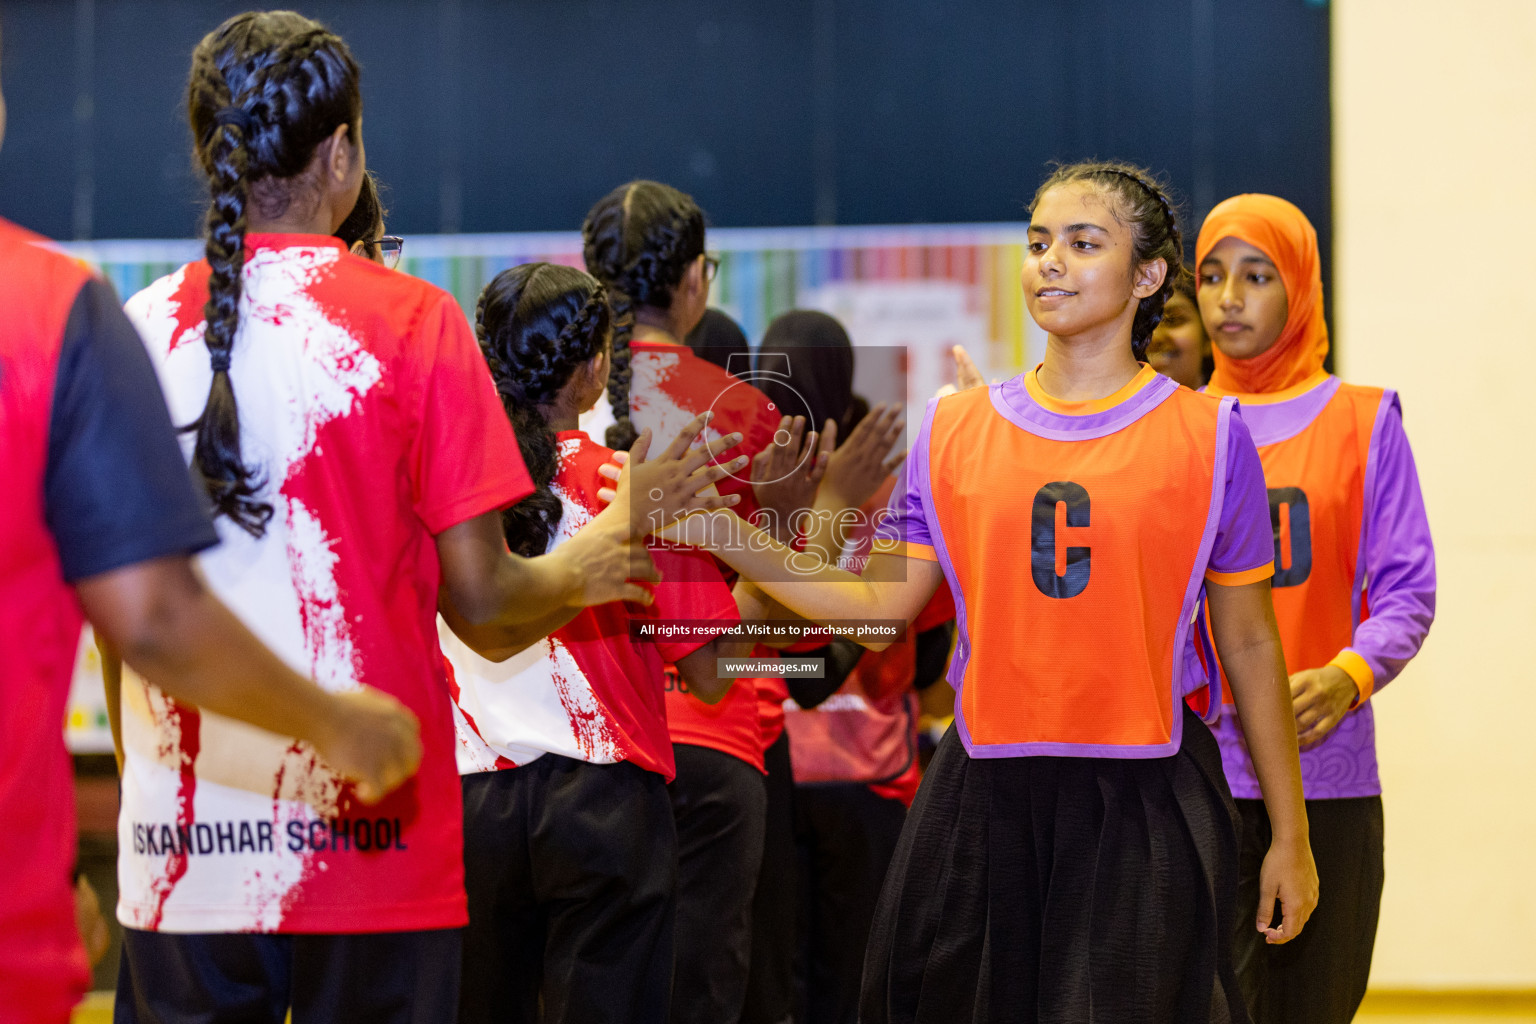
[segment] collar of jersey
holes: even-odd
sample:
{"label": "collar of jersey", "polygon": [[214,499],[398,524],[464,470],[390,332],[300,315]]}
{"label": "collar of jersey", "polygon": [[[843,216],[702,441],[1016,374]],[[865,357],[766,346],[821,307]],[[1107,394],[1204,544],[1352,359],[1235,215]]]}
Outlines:
{"label": "collar of jersey", "polygon": [[1319,369],[1316,373],[1298,384],[1281,391],[1251,394],[1228,391],[1208,384],[1203,390],[1207,393],[1220,397],[1236,396],[1244,407],[1282,403],[1301,397],[1327,383],[1333,377],[1324,369]]}
{"label": "collar of jersey", "polygon": [[298,248],[333,248],[347,251],[347,245],[335,236],[303,233],[248,233],[245,237],[245,248],[252,250]]}
{"label": "collar of jersey", "polygon": [[993,407],[1010,422],[1038,436],[1059,440],[1085,440],[1108,435],[1122,429],[1159,405],[1178,389],[1179,385],[1144,364],[1137,375],[1117,392],[1103,399],[1081,402],[1064,402],[1047,395],[1040,387],[1036,376],[1039,368],[992,386],[990,390]]}
{"label": "collar of jersey", "polygon": [[[1323,372],[1302,384],[1287,390],[1263,395],[1237,394],[1244,424],[1248,427],[1255,445],[1261,448],[1291,439],[1309,427],[1331,401],[1342,384],[1340,378]],[[1229,393],[1208,387],[1207,393],[1223,396]]]}

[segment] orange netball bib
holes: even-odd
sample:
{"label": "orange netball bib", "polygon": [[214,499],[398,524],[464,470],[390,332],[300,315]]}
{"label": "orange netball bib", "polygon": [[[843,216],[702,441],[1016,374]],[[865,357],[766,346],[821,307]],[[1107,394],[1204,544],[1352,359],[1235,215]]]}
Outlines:
{"label": "orange netball bib", "polygon": [[1265,475],[1275,554],[1273,601],[1287,665],[1291,671],[1322,667],[1351,643],[1355,623],[1364,617],[1362,568],[1359,557],[1366,475],[1372,431],[1384,397],[1382,389],[1344,384],[1337,378],[1321,373],[1297,388],[1270,396],[1246,396]]}
{"label": "orange netball bib", "polygon": [[[1207,678],[1192,649],[1191,624],[1208,570],[1222,582],[1245,582],[1267,576],[1271,560],[1258,459],[1230,400],[1200,396],[1145,368],[1126,388],[1102,402],[1065,404],[1043,395],[1032,374],[932,403],[908,466],[909,485],[895,495],[885,550],[904,540],[909,554],[939,559],[957,598],[958,644],[949,679],[960,689],[957,722],[972,756],[1167,756],[1178,750],[1181,720],[1178,703]],[[911,512],[901,504],[921,506],[921,526]]]}

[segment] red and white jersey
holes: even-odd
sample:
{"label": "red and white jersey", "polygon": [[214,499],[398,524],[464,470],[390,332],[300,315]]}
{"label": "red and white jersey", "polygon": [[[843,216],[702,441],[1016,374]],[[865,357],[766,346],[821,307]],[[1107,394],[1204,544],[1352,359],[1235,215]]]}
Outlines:
{"label": "red and white jersey", "polygon": [[[363,807],[308,746],[174,701],[149,684],[125,684],[123,706],[125,763],[119,831],[120,921],[133,928],[173,932],[363,932],[447,928],[465,924],[460,803],[448,689],[434,626],[440,571],[433,536],[456,524],[518,501],[533,489],[464,313],[446,291],[348,254],[336,239],[307,235],[250,235],[230,374],[239,409],[242,457],[263,476],[259,495],[275,509],[264,536],[255,539],[223,517],[217,523],[222,543],[198,559],[211,588],[280,658],[331,691],[369,685],[397,697],[420,719],[424,755],[418,775],[377,805]],[[154,362],[174,423],[188,424],[202,414],[211,380],[203,317],[210,268],[198,261],[151,285],[126,305]]]}
{"label": "red and white jersey", "polygon": [[[701,551],[655,548],[652,555],[664,578],[654,589],[655,602],[648,607],[617,602],[586,609],[552,635],[502,663],[492,663],[476,655],[439,620],[441,645],[451,664],[459,771],[463,774],[518,767],[550,752],[599,765],[627,760],[672,780],[675,770],[664,699],[664,661],[674,662],[709,642],[695,637],[681,642],[632,640],[631,619],[718,621],[722,632],[740,622],[735,602],[712,557]],[[551,552],[589,523],[604,507],[596,492],[608,483],[597,471],[614,453],[574,429],[557,434],[559,467],[550,488],[561,501],[562,515],[546,550]]]}

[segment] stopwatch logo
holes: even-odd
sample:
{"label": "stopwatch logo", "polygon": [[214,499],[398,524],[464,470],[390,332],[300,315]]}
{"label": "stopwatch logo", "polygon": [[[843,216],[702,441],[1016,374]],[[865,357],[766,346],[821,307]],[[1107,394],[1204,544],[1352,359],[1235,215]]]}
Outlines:
{"label": "stopwatch logo", "polygon": [[[731,393],[741,387],[756,387],[771,380],[776,386],[772,389],[779,401],[771,402],[769,408],[779,416],[804,417],[808,431],[819,427],[813,422],[810,404],[791,383],[791,361],[788,353],[760,353],[757,367],[752,367],[750,354],[733,353],[728,356],[726,368],[736,379],[714,397],[710,406],[710,412],[733,408],[736,396]],[[814,453],[808,448],[801,452],[798,461],[786,472],[771,479],[753,481],[751,462],[739,474],[728,474],[743,483],[775,483],[801,471]],[[780,428],[774,436],[774,443],[782,447],[791,441],[789,431]]]}

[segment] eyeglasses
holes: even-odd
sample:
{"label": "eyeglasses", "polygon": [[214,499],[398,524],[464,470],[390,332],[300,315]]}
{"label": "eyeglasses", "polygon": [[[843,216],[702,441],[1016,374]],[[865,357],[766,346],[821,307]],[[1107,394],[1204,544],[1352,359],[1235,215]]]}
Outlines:
{"label": "eyeglasses", "polygon": [[400,236],[386,235],[366,242],[367,247],[377,246],[380,254],[380,261],[386,268],[393,269],[398,265],[403,251],[404,239]]}
{"label": "eyeglasses", "polygon": [[717,256],[710,254],[704,254],[704,277],[706,282],[711,282],[717,278],[721,263],[721,259]]}

